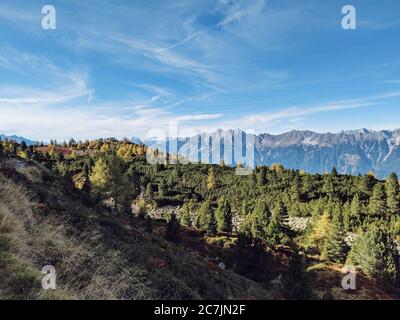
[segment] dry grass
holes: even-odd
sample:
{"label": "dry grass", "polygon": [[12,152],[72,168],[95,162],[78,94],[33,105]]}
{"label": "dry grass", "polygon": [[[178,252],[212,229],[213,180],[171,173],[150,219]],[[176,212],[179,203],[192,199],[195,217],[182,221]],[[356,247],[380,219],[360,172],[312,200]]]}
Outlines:
{"label": "dry grass", "polygon": [[[167,242],[162,235],[156,233],[144,236],[143,231],[130,221],[120,221],[97,208],[86,206],[84,194],[70,186],[38,165],[18,160],[12,160],[5,163],[0,163],[0,299],[195,299],[208,298],[212,299],[237,298],[244,296],[253,296],[259,298],[269,298],[268,292],[259,285],[228,270],[217,272],[209,269],[206,260],[197,254],[191,253],[181,246]],[[57,289],[44,291],[41,287],[41,267],[51,264],[57,269]],[[154,262],[157,258],[167,262],[162,270],[155,267]]]}
{"label": "dry grass", "polygon": [[[139,278],[140,271],[133,268],[124,268],[126,261],[119,257],[118,252],[106,251],[96,242],[99,236],[94,233],[70,234],[71,230],[62,216],[40,216],[41,211],[37,212],[38,204],[30,200],[30,195],[24,187],[12,182],[0,173],[0,263],[3,287],[0,291],[0,298],[23,298],[64,299],[84,298],[89,299],[117,299],[124,295],[128,298],[145,298],[144,288],[138,289],[139,294],[132,292],[132,296],[126,293],[130,289],[126,286],[134,287],[134,279]],[[58,288],[54,291],[48,291],[40,290],[41,267],[48,264],[56,266]],[[24,166],[18,165],[17,171],[27,177],[29,181],[42,183],[39,169],[34,166]],[[11,282],[7,280],[17,275],[22,278],[26,277],[29,281]]]}

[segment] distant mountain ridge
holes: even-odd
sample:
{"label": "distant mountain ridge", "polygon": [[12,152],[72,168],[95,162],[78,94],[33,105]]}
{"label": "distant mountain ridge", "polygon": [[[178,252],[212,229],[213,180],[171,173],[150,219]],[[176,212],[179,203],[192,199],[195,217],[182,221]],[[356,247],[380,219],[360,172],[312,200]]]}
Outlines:
{"label": "distant mountain ridge", "polygon": [[[240,130],[223,130],[219,129],[210,133],[191,137],[165,140],[153,139],[141,140],[137,138],[132,138],[132,142],[146,145],[154,149],[165,151],[177,150],[179,154],[193,161],[201,161],[205,163],[219,163],[222,158],[228,164],[234,165],[238,162],[234,158],[230,159],[224,158],[225,139],[242,140],[244,145],[246,141],[254,140],[254,165],[269,165],[280,162],[285,168],[304,170],[311,173],[322,173],[331,171],[335,166],[339,173],[357,175],[373,171],[380,178],[386,178],[392,171],[400,175],[400,129],[376,131],[365,129],[352,130],[335,133],[319,133],[311,131],[303,131],[295,130],[281,134],[275,135],[265,133],[257,135],[248,134]],[[38,142],[14,135],[8,136],[0,133],[0,140],[8,139],[20,143],[24,140],[27,145],[33,145]],[[212,142],[209,149],[199,143],[200,139]],[[221,158],[214,156],[219,153]]]}
{"label": "distant mountain ridge", "polygon": [[3,134],[0,134],[0,138],[3,142],[6,139],[14,141],[18,143],[21,143],[23,140],[28,146],[30,145],[34,145],[38,143],[37,141],[33,141],[25,138],[23,137],[17,136],[15,135],[7,136]]}
{"label": "distant mountain ridge", "polygon": [[[211,163],[220,163],[212,158],[200,154],[208,151],[203,147],[199,146],[200,137],[214,142],[220,140],[220,149],[224,150],[224,139],[234,139],[242,136],[244,142],[254,137],[254,156],[256,165],[270,165],[274,163],[281,163],[285,168],[294,169],[303,169],[307,172],[314,173],[323,173],[336,167],[339,173],[356,175],[360,173],[362,174],[372,171],[380,178],[386,177],[392,172],[400,173],[400,129],[391,131],[387,130],[377,131],[364,129],[344,131],[337,133],[318,133],[310,131],[300,131],[296,130],[277,135],[266,134],[251,135],[239,130],[224,130],[220,129],[206,135],[178,139],[178,153],[185,156],[194,161],[209,159]],[[153,141],[143,141],[150,147],[165,151],[166,141]],[[170,139],[168,145],[175,139]],[[214,151],[215,145],[210,149]]]}

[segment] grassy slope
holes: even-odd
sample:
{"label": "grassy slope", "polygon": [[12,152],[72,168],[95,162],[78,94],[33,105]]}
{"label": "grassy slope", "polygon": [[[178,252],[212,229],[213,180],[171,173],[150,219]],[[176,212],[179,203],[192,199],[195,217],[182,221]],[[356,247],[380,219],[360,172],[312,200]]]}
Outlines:
{"label": "grassy slope", "polygon": [[[270,293],[256,283],[227,270],[212,267],[209,262],[196,251],[190,252],[182,245],[178,245],[165,241],[163,235],[156,231],[152,235],[144,233],[139,221],[113,217],[94,205],[87,196],[36,164],[14,159],[0,162],[0,298],[66,299],[213,299],[254,297],[260,299],[270,299]],[[42,291],[40,282],[42,265],[53,264],[57,272],[57,290]]]}
{"label": "grassy slope", "polygon": [[[95,206],[86,195],[39,165],[21,160],[0,161],[0,299],[20,298],[27,299],[238,299],[261,299],[282,298],[276,287],[268,289],[229,270],[222,270],[217,267],[218,261],[229,256],[229,244],[235,241],[235,237],[221,235],[208,239],[200,232],[183,227],[181,244],[175,244],[164,240],[165,221],[154,221],[154,232],[150,234],[144,231],[144,222],[139,219],[111,216],[101,208]],[[357,290],[344,292],[339,285],[343,276],[340,272],[341,266],[322,264],[318,261],[310,261],[310,276],[316,299],[321,297],[329,287],[335,299],[391,299],[391,296],[378,289],[374,283],[361,275],[357,277]],[[57,272],[57,290],[41,290],[41,267],[48,264],[55,265]],[[287,262],[287,253],[284,249],[272,252],[274,263],[268,271],[273,279],[285,270]]]}

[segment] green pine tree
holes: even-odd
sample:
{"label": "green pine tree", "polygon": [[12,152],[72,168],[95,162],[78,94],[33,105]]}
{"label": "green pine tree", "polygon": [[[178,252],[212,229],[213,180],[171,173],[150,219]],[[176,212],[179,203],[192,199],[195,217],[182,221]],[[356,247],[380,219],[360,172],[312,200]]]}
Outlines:
{"label": "green pine tree", "polygon": [[264,200],[259,199],[256,204],[253,212],[250,218],[251,231],[252,235],[254,238],[265,239],[266,237],[266,229],[268,225],[268,222],[271,216],[271,213]]}
{"label": "green pine tree", "polygon": [[228,233],[232,232],[232,212],[231,207],[225,196],[223,196],[219,199],[218,203],[218,207],[216,211],[217,229],[220,232],[228,232]]}
{"label": "green pine tree", "polygon": [[386,196],[385,187],[383,183],[377,183],[374,188],[373,191],[372,197],[370,198],[369,209],[369,213],[371,217],[376,218],[385,218],[387,215]]}
{"label": "green pine tree", "polygon": [[361,225],[364,219],[365,215],[365,209],[363,205],[362,204],[359,194],[357,193],[353,198],[351,203],[350,210],[349,228],[353,230],[354,230]]}
{"label": "green pine tree", "polygon": [[333,217],[330,230],[328,236],[325,241],[322,257],[328,261],[341,263],[345,261],[347,250],[348,249],[345,241],[346,233],[344,227],[343,217],[341,211],[337,205],[333,213]]}
{"label": "green pine tree", "polygon": [[392,216],[400,216],[400,189],[399,184],[398,177],[395,173],[391,173],[385,184],[385,186],[387,197],[387,203],[388,213]]}
{"label": "green pine tree", "polygon": [[388,231],[386,227],[381,224],[372,224],[360,238],[353,247],[349,255],[349,259],[350,263],[354,263],[367,275],[375,279],[385,288],[389,288],[394,285],[399,273],[398,254],[392,234]]}
{"label": "green pine tree", "polygon": [[296,174],[293,183],[291,187],[291,194],[292,198],[294,201],[301,202],[302,198],[301,192],[302,188],[302,185],[300,176]]}
{"label": "green pine tree", "polygon": [[374,187],[377,181],[376,180],[373,174],[369,173],[368,173],[361,178],[360,185],[360,189],[364,194],[369,195],[371,194]]}
{"label": "green pine tree", "polygon": [[167,187],[166,183],[164,179],[163,178],[158,186],[158,193],[159,197],[165,197],[167,194]]}
{"label": "green pine tree", "polygon": [[208,231],[208,232],[215,233],[216,231],[216,222],[214,210],[211,205],[211,201],[210,200],[206,200],[201,206],[199,211],[198,226]]}
{"label": "green pine tree", "polygon": [[324,175],[323,182],[322,192],[326,194],[326,195],[330,197],[334,197],[334,185],[332,175],[326,175],[328,174]]}
{"label": "green pine tree", "polygon": [[114,204],[114,211],[117,213],[127,213],[130,209],[133,196],[131,192],[132,188],[130,184],[129,178],[127,174],[124,169],[124,162],[120,157],[114,156],[109,159],[108,170],[108,178],[106,184],[106,188],[108,193]]}
{"label": "green pine tree", "polygon": [[272,214],[270,221],[266,229],[266,239],[267,243],[271,246],[275,246],[279,244],[283,244],[287,239],[285,232],[285,228],[284,224],[285,220],[288,216],[287,209],[282,202],[279,202],[276,207]]}
{"label": "green pine tree", "polygon": [[148,183],[145,190],[144,195],[144,200],[149,204],[154,204],[155,202],[155,197],[154,190],[155,186],[151,183]]}
{"label": "green pine tree", "polygon": [[194,211],[195,213],[196,205],[193,199],[188,202],[184,203],[180,210],[180,223],[183,225],[191,227],[193,224],[193,220],[192,216]]}
{"label": "green pine tree", "polygon": [[211,210],[211,213],[209,223],[207,227],[207,234],[211,236],[212,236],[216,235],[218,230],[217,229],[217,221],[216,219],[214,210]]}
{"label": "green pine tree", "polygon": [[249,211],[249,205],[247,200],[245,198],[242,202],[241,207],[241,212],[240,212],[243,217],[246,217],[248,215]]}

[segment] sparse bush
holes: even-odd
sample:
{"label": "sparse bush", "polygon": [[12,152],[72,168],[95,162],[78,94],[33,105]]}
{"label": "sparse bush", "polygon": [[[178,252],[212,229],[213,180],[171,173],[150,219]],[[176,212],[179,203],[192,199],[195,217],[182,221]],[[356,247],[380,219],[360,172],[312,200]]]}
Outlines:
{"label": "sparse bush", "polygon": [[173,242],[180,242],[181,238],[180,237],[180,225],[178,220],[177,219],[175,214],[173,213],[170,218],[168,222],[166,233],[166,239]]}

